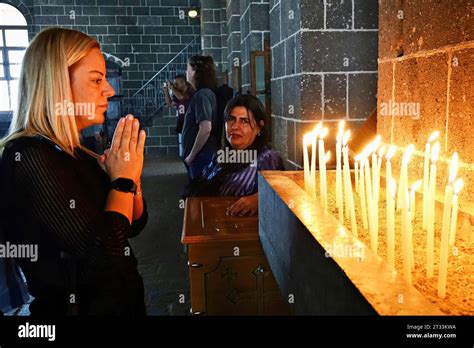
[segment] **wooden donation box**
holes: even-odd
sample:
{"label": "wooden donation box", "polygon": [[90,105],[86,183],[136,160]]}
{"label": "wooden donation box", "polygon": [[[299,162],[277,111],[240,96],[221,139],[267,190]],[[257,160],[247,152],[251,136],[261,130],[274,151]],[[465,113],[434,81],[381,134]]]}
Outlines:
{"label": "wooden donation box", "polygon": [[188,245],[188,262],[189,270],[192,313],[196,315],[281,315],[290,313],[282,298],[275,280],[261,248],[258,233],[258,217],[238,217],[226,215],[226,209],[238,199],[234,197],[191,197],[186,200],[182,239],[182,243]]}

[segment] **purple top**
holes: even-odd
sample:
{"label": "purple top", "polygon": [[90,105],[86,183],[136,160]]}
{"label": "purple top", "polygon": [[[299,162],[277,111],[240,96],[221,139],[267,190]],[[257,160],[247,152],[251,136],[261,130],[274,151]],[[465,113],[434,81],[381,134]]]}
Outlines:
{"label": "purple top", "polygon": [[174,95],[172,97],[172,101],[176,103],[176,114],[178,118],[176,128],[176,132],[178,133],[182,133],[182,128],[183,128],[186,111],[193,95],[194,95],[194,90],[190,87],[189,86],[184,94],[184,98],[180,100]]}
{"label": "purple top", "polygon": [[268,148],[264,147],[257,157],[257,166],[249,164],[245,165],[227,165],[226,168],[217,161],[217,156],[214,157],[212,162],[204,169],[202,176],[208,180],[217,179],[217,176],[222,176],[219,180],[218,196],[244,196],[251,195],[258,192],[258,171],[263,170],[284,170],[283,164],[281,159],[277,152]]}

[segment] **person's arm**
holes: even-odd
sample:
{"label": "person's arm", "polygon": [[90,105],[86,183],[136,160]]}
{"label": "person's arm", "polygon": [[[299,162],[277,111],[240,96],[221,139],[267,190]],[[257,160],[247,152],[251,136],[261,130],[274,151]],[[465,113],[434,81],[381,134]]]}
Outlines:
{"label": "person's arm", "polygon": [[[234,216],[254,215],[258,213],[258,194],[257,179],[256,177],[254,185],[257,191],[256,193],[251,195],[245,196],[241,198],[227,209],[227,214]],[[272,150],[268,150],[259,155],[257,162],[257,170],[284,170],[283,162],[281,158],[276,151]]]}
{"label": "person's arm", "polygon": [[182,100],[186,98],[186,94],[176,89],[173,89],[173,94],[177,99],[181,101]]}
{"label": "person's arm", "polygon": [[188,164],[192,163],[199,152],[204,146],[209,138],[212,128],[212,122],[210,121],[204,120],[199,123],[199,129],[192,149],[185,161]]}
{"label": "person's arm", "polygon": [[163,87],[163,91],[165,98],[165,102],[168,107],[175,107],[176,105],[176,104],[171,98],[169,94],[169,88],[167,87]]}
{"label": "person's arm", "polygon": [[[21,153],[21,161],[11,164],[13,168],[12,177],[12,192],[22,192],[23,201],[22,208],[30,210],[25,216],[32,216],[39,229],[57,243],[61,249],[77,257],[87,259],[91,256],[91,248],[102,245],[117,268],[128,267],[128,259],[124,252],[128,246],[128,237],[131,233],[131,226],[128,217],[122,212],[131,211],[133,196],[129,194],[111,190],[107,199],[108,210],[98,204],[96,195],[83,185],[72,166],[65,165],[65,155],[57,150],[50,144],[41,143],[11,151]],[[9,156],[9,161],[14,161],[13,156]],[[117,206],[117,212],[112,209]],[[95,239],[97,243],[90,244]]]}

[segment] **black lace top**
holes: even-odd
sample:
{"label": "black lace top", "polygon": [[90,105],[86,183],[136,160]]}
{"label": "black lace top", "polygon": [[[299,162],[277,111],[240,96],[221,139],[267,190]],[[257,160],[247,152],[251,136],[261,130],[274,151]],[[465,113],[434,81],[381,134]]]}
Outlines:
{"label": "black lace top", "polygon": [[135,236],[144,228],[148,219],[145,200],[143,215],[131,224],[121,213],[104,211],[110,183],[109,177],[98,164],[95,158],[78,149],[78,158],[74,158],[42,136],[19,138],[9,142],[3,152],[0,174],[1,212],[7,240],[14,245],[29,244],[38,245],[38,256],[36,261],[26,258],[16,259],[26,276],[30,294],[36,298],[30,306],[31,315],[54,315],[81,314],[88,315],[114,315],[131,317],[145,315],[143,281],[137,270],[137,261],[127,239]]}

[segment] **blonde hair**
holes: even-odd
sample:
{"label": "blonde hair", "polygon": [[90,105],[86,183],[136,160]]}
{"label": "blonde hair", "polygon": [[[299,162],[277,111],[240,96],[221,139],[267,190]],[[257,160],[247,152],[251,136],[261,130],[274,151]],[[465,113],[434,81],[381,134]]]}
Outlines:
{"label": "blonde hair", "polygon": [[62,28],[48,28],[38,33],[29,45],[24,56],[19,81],[17,107],[14,111],[12,120],[7,134],[0,142],[1,151],[8,141],[23,136],[32,136],[39,134],[47,137],[56,143],[66,152],[75,158],[75,149],[79,148],[90,154],[96,155],[81,145],[73,108],[61,113],[57,112],[59,105],[69,105],[73,102],[69,71],[70,67],[88,54],[91,49],[100,47],[99,43],[93,38],[79,31]]}

